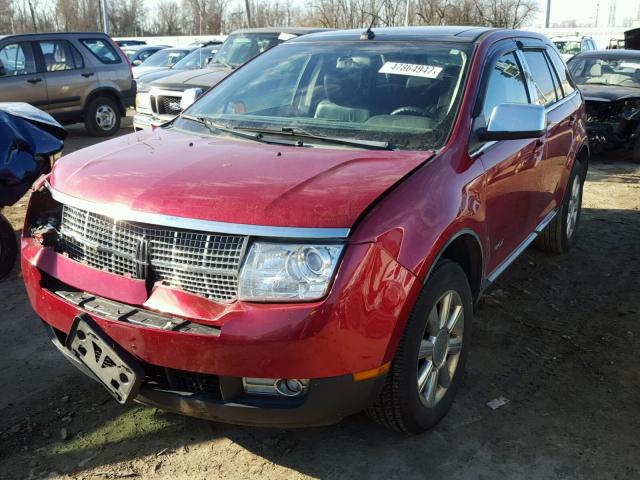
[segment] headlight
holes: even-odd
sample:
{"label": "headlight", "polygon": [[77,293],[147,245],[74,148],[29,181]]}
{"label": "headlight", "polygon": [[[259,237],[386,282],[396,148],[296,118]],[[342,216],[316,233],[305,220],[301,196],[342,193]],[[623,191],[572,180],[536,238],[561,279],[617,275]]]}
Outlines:
{"label": "headlight", "polygon": [[338,262],[344,246],[340,244],[297,244],[254,242],[249,252],[239,277],[239,300],[258,301],[303,301],[320,299],[326,294],[333,278]]}
{"label": "headlight", "polygon": [[141,93],[136,94],[136,109],[149,110],[151,110],[151,97],[149,93],[145,92]]}

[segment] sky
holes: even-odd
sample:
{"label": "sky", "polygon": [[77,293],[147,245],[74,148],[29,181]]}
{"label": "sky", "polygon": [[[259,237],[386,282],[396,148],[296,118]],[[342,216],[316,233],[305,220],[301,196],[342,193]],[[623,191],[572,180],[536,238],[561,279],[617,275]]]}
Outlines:
{"label": "sky", "polygon": [[[639,19],[640,0],[551,0],[551,24],[558,22],[575,19],[578,24],[591,24],[595,23],[596,11],[598,11],[598,27],[608,27],[609,11],[611,3],[616,2],[616,25],[621,26],[625,18]],[[547,0],[537,0],[540,6],[538,15],[533,20],[529,26],[538,27],[544,27]],[[291,0],[292,4],[305,5],[314,0]],[[240,0],[233,0],[233,8],[242,9],[244,3]],[[145,0],[147,5],[152,7],[157,4],[159,0]]]}
{"label": "sky", "polygon": [[[640,0],[551,0],[551,23],[560,22],[567,20],[575,19],[577,23],[591,23],[595,22],[596,12],[598,9],[598,27],[607,27],[609,18],[610,5],[615,1],[616,7],[616,24],[620,26],[625,18],[630,17],[634,19],[638,19],[638,12],[640,5]],[[540,5],[540,11],[533,23],[535,25],[543,26],[546,12],[546,0],[538,0]]]}

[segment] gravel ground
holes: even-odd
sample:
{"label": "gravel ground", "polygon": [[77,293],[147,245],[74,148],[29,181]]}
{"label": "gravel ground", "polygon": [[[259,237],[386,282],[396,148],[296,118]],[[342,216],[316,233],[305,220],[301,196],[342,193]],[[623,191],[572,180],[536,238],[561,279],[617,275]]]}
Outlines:
{"label": "gravel ground", "polygon": [[[28,302],[18,269],[0,285],[0,420],[0,478],[168,478],[177,479],[244,478],[278,479],[345,478],[549,479],[586,478],[611,479],[640,478],[637,454],[639,448],[640,348],[640,166],[625,161],[624,154],[614,152],[593,160],[585,189],[583,215],[575,248],[565,256],[550,256],[530,248],[499,280],[478,311],[466,377],[453,408],[439,426],[422,436],[410,437],[389,433],[358,414],[332,427],[294,430],[265,429],[230,426],[187,418],[144,407],[121,407],[104,390],[69,365],[48,342]],[[65,151],[69,152],[93,143],[81,126],[73,126]],[[5,212],[18,230],[24,214],[26,199]],[[502,395],[510,401],[494,411],[485,403]]]}

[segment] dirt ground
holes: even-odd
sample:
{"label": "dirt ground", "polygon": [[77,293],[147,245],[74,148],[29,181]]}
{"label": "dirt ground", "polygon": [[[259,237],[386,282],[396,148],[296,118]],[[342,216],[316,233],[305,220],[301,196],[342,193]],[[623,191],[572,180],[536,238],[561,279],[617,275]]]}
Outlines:
{"label": "dirt ground", "polygon": [[[202,479],[221,478],[300,479],[304,478],[561,479],[640,479],[640,413],[640,168],[616,152],[593,159],[586,185],[582,218],[575,247],[567,256],[550,256],[530,248],[499,280],[478,311],[466,377],[453,408],[439,426],[422,436],[408,437],[388,432],[359,414],[331,427],[294,430],[248,428],[212,423],[165,413],[154,408],[118,406],[102,388],[75,370],[50,345],[26,297],[18,268],[0,288],[0,479],[33,478],[141,478]],[[72,127],[65,151],[69,152],[92,143],[80,126]],[[25,200],[5,211],[17,229],[23,220]],[[485,403],[503,395],[510,402],[494,411]]]}

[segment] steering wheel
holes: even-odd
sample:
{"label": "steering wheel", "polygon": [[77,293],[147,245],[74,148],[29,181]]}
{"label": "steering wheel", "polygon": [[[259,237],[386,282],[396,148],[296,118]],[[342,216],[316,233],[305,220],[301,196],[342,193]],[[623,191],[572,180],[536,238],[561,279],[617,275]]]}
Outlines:
{"label": "steering wheel", "polygon": [[427,116],[427,111],[421,108],[413,106],[404,106],[399,108],[398,108],[391,112],[390,115],[410,115]]}

